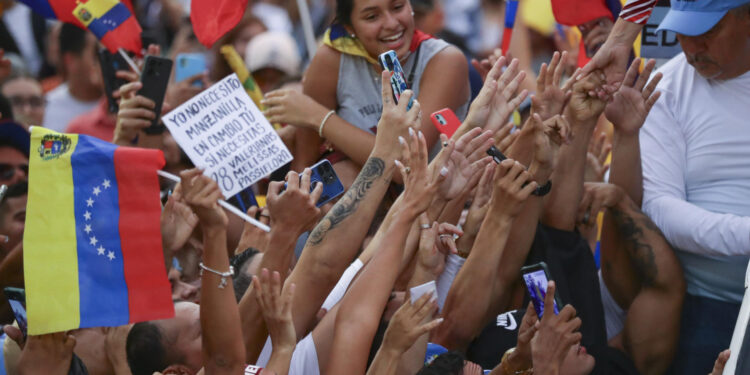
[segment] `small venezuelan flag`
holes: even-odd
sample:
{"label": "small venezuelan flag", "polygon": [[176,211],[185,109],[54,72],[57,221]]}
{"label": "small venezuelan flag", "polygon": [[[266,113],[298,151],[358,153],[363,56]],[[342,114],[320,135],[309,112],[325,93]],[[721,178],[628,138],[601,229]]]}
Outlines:
{"label": "small venezuelan flag", "polygon": [[120,47],[138,54],[141,53],[141,35],[142,30],[132,12],[133,6],[130,0],[20,0],[37,13],[49,19],[58,19],[63,22],[70,23],[83,28],[88,28],[110,52],[115,53]]}
{"label": "small venezuelan flag", "polygon": [[156,171],[165,164],[162,151],[121,147],[85,135],[61,134],[39,127],[33,127],[31,137],[30,174],[24,243],[24,271],[30,334],[36,335],[79,328],[122,325],[134,322],[168,318],[174,315],[170,287],[166,274],[161,243],[159,185]]}

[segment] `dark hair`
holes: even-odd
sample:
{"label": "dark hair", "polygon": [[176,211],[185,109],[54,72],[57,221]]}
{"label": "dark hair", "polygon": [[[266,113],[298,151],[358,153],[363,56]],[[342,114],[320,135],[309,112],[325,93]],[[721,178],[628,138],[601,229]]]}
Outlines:
{"label": "dark hair", "polygon": [[354,6],[354,0],[337,0],[336,3],[335,22],[339,23],[343,25],[351,25],[351,14],[353,10]]}
{"label": "dark hair", "polygon": [[463,370],[465,358],[460,352],[454,351],[450,351],[440,355],[433,360],[429,365],[425,365],[416,375],[460,375]]}
{"label": "dark hair", "polygon": [[10,102],[4,95],[0,94],[0,115],[3,121],[4,120],[13,120],[14,118],[14,113],[13,115],[12,107]]}
{"label": "dark hair", "polygon": [[126,354],[128,364],[133,375],[151,375],[155,372],[161,372],[168,366],[167,359],[166,350],[161,332],[157,325],[152,322],[141,322],[135,324],[131,329],[127,337],[126,344]]}
{"label": "dark hair", "polygon": [[235,255],[230,258],[230,264],[234,269],[236,273],[233,279],[233,284],[236,301],[239,302],[250,286],[252,281],[252,275],[249,275],[246,271],[252,260],[260,251],[251,247],[240,253]]}
{"label": "dark hair", "polygon": [[87,31],[71,24],[66,23],[62,25],[59,37],[59,42],[60,56],[63,56],[67,53],[71,53],[77,56],[80,56],[86,47],[86,35]]}

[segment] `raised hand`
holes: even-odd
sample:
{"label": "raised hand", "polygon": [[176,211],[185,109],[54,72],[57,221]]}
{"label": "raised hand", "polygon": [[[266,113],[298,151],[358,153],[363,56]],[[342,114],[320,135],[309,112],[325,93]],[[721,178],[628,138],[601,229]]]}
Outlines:
{"label": "raised hand", "polygon": [[606,102],[599,96],[598,91],[602,90],[602,86],[605,82],[605,76],[603,72],[599,71],[594,72],[575,82],[572,87],[572,95],[566,107],[565,115],[575,128],[580,123],[590,123],[595,121],[605,108]]}
{"label": "raised hand", "polygon": [[408,297],[404,303],[395,313],[391,319],[384,335],[382,347],[386,350],[392,350],[397,353],[402,354],[413,345],[420,336],[429,332],[440,324],[444,320],[441,318],[435,319],[425,323],[422,322],[437,311],[437,304],[432,293],[426,293],[419,298],[413,305]]}
{"label": "raised hand", "polygon": [[[493,160],[487,155],[486,150],[492,146],[493,142],[491,130],[483,132],[478,128],[474,128],[459,138],[455,143],[455,145],[448,159],[447,166],[449,172],[445,179],[438,189],[438,193],[441,198],[445,200],[451,200],[461,196],[475,186],[481,174],[477,173]],[[450,144],[446,136],[441,134],[441,141],[445,144]],[[447,153],[447,146],[445,150]]]}
{"label": "raised hand", "polygon": [[[184,103],[200,93],[210,86],[207,72],[203,72],[187,78],[179,82],[172,82],[168,87],[165,100],[175,107]],[[197,82],[202,82],[202,87],[192,85]]]}
{"label": "raised hand", "polygon": [[131,146],[137,138],[140,131],[150,126],[152,121],[156,116],[154,112],[155,104],[152,100],[135,93],[142,88],[142,83],[137,81],[123,85],[120,89],[119,93],[121,97],[114,136],[113,143],[120,145]]}
{"label": "raised hand", "polygon": [[[506,124],[510,115],[518,107],[528,94],[527,90],[518,91],[521,83],[525,77],[525,72],[519,70],[519,63],[517,59],[513,60],[503,72],[502,68],[505,64],[505,56],[497,60],[488,74],[483,87],[477,97],[472,103],[463,125],[469,129],[479,127],[496,132]],[[460,136],[461,132],[455,134]]]}
{"label": "raised hand", "polygon": [[534,161],[544,167],[554,168],[557,154],[561,145],[570,142],[571,132],[570,126],[565,116],[558,114],[548,119],[543,121],[539,114],[532,114],[532,126],[534,126],[534,139],[535,144]]}
{"label": "raised hand", "polygon": [[[268,243],[270,237],[270,233],[265,231],[254,225],[248,222],[245,222],[241,236],[236,249],[235,250],[235,254],[239,254],[249,248],[254,248],[262,252],[266,252]],[[257,219],[263,224],[269,225],[270,219],[269,211],[267,206],[261,210],[256,206],[252,206],[247,210],[247,215],[256,219],[260,211],[260,218]]]}
{"label": "raised hand", "polygon": [[638,132],[642,126],[649,112],[660,96],[660,92],[655,92],[655,89],[662,77],[662,73],[657,73],[649,83],[649,78],[655,66],[655,60],[652,59],[647,62],[642,73],[638,76],[638,70],[641,60],[635,59],[628,70],[618,91],[614,93],[612,102],[607,105],[605,112],[607,119],[612,122],[616,130],[624,134],[634,134]]}
{"label": "raised hand", "polygon": [[381,75],[382,83],[382,88],[381,92],[383,108],[381,116],[377,126],[378,130],[376,136],[375,146],[373,150],[373,154],[377,155],[382,153],[395,158],[402,153],[398,141],[399,137],[405,138],[408,131],[413,132],[419,129],[421,122],[422,114],[418,100],[413,100],[412,108],[407,111],[407,106],[410,100],[413,95],[413,91],[407,90],[403,92],[398,104],[394,103],[392,93],[390,82],[391,73],[387,71],[383,71]]}
{"label": "raised hand", "polygon": [[36,336],[29,336],[19,358],[17,369],[18,375],[50,374],[48,375],[64,375],[68,374],[76,341],[75,337],[66,333],[54,333]]}
{"label": "raised hand", "polygon": [[537,80],[537,93],[531,97],[532,107],[532,113],[538,114],[542,120],[546,120],[556,115],[561,114],[565,104],[570,95],[570,89],[575,80],[568,80],[564,87],[560,87],[561,79],[565,68],[563,63],[567,58],[568,52],[561,53],[555,52],[549,64],[543,63],[541,67]]}
{"label": "raised hand", "polygon": [[576,310],[570,305],[566,305],[557,316],[553,310],[555,290],[555,283],[550,281],[547,288],[544,305],[544,312],[536,334],[531,341],[531,351],[535,374],[557,374],[565,357],[572,346],[580,342],[582,336],[580,332],[575,332],[581,327],[581,319],[576,317]]}
{"label": "raised hand", "polygon": [[584,194],[579,206],[577,217],[577,222],[585,225],[592,224],[601,210],[615,206],[625,197],[625,193],[623,189],[616,185],[605,183],[590,183],[588,182],[584,184]]}
{"label": "raised hand", "polygon": [[502,49],[496,48],[487,58],[480,61],[472,58],[471,64],[477,71],[480,74],[482,81],[485,81],[490,71],[495,64],[502,56]]}
{"label": "raised hand", "polygon": [[180,172],[182,192],[185,202],[189,205],[198,218],[200,223],[204,230],[209,229],[225,229],[228,222],[228,219],[224,211],[218,204],[218,200],[222,198],[222,193],[215,181],[204,175],[201,169],[196,168]]}
{"label": "raised hand", "polygon": [[185,245],[196,226],[198,222],[198,218],[187,204],[183,201],[180,185],[178,185],[168,199],[166,204],[163,209],[160,221],[163,245],[165,250],[172,252],[179,250]]}
{"label": "raised hand", "polygon": [[[418,261],[420,266],[431,274],[436,277],[440,275],[444,270],[446,258],[449,254],[456,252],[456,247],[453,239],[454,235],[462,235],[463,231],[453,225],[446,223],[439,224],[435,221],[430,228],[421,230],[418,253]],[[424,226],[430,224],[427,216],[424,212],[419,219],[419,224]]]}
{"label": "raised hand", "polygon": [[539,184],[532,180],[532,175],[527,171],[523,165],[511,159],[507,159],[497,165],[494,174],[493,191],[491,201],[491,205],[496,212],[507,216],[513,218],[519,214],[524,202]]}
{"label": "raised hand", "polygon": [[402,202],[405,207],[409,207],[414,215],[418,215],[425,211],[433,199],[439,187],[443,182],[450,171],[446,165],[453,146],[452,142],[433,160],[433,164],[429,169],[427,163],[428,156],[425,138],[421,131],[415,132],[410,129],[408,140],[400,136],[399,141],[403,149],[403,161],[395,160],[395,164],[399,169],[405,185]]}
{"label": "raised hand", "polygon": [[590,142],[586,162],[586,168],[584,176],[584,181],[591,182],[603,182],[605,175],[610,166],[606,162],[610,152],[612,149],[612,145],[608,142],[606,133],[602,133]]}
{"label": "raised hand", "polygon": [[271,274],[268,269],[263,268],[258,278],[258,275],[253,276],[253,287],[255,291],[256,300],[261,308],[272,342],[274,351],[279,350],[284,350],[293,351],[296,345],[296,334],[293,323],[292,316],[292,299],[294,292],[295,284],[291,283],[282,283],[280,274],[276,271]]}
{"label": "raised hand", "polygon": [[607,91],[614,92],[616,87],[623,82],[628,61],[632,47],[634,41],[642,29],[641,25],[626,21],[623,19],[617,19],[614,26],[605,42],[592,59],[575,78],[579,79],[595,71],[600,70],[606,75]]}
{"label": "raised hand", "polygon": [[312,191],[310,191],[311,181],[311,172],[310,168],[306,168],[301,175],[291,170],[286,177],[287,188],[281,192],[284,182],[272,182],[269,186],[268,191],[267,202],[271,218],[271,225],[280,225],[284,227],[298,231],[301,233],[312,228],[317,223],[320,213],[320,209],[315,205],[322,193],[322,184],[318,183]]}
{"label": "raised hand", "polygon": [[518,373],[522,373],[533,367],[531,347],[531,341],[538,329],[538,319],[532,303],[530,302],[527,307],[519,328],[516,347],[501,364],[506,374]]}

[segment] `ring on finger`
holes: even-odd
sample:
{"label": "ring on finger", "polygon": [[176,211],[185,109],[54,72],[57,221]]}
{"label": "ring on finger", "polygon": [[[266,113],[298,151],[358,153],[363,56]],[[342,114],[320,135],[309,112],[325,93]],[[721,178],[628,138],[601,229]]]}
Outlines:
{"label": "ring on finger", "polygon": [[426,224],[422,224],[421,223],[420,228],[424,230],[429,229],[430,229],[433,227],[429,224],[428,224],[424,223]]}
{"label": "ring on finger", "polygon": [[404,170],[405,174],[409,175],[408,174],[410,173],[411,169],[409,166],[406,166]]}
{"label": "ring on finger", "polygon": [[449,142],[448,141],[444,141],[443,143],[442,141],[442,146],[444,147],[448,147]]}
{"label": "ring on finger", "polygon": [[583,222],[585,224],[587,224],[589,220],[590,216],[590,214],[588,211],[584,213]]}
{"label": "ring on finger", "polygon": [[443,239],[441,238],[449,238],[453,239],[455,238],[453,234],[441,234],[440,233],[439,238]]}

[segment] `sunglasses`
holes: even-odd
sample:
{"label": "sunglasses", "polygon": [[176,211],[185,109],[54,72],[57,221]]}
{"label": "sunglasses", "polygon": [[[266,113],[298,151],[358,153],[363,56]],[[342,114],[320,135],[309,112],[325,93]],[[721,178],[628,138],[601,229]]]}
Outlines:
{"label": "sunglasses", "polygon": [[0,163],[0,181],[7,181],[13,178],[16,172],[16,169],[21,170],[27,177],[28,175],[29,168],[28,164],[20,164],[16,165],[4,163]]}

